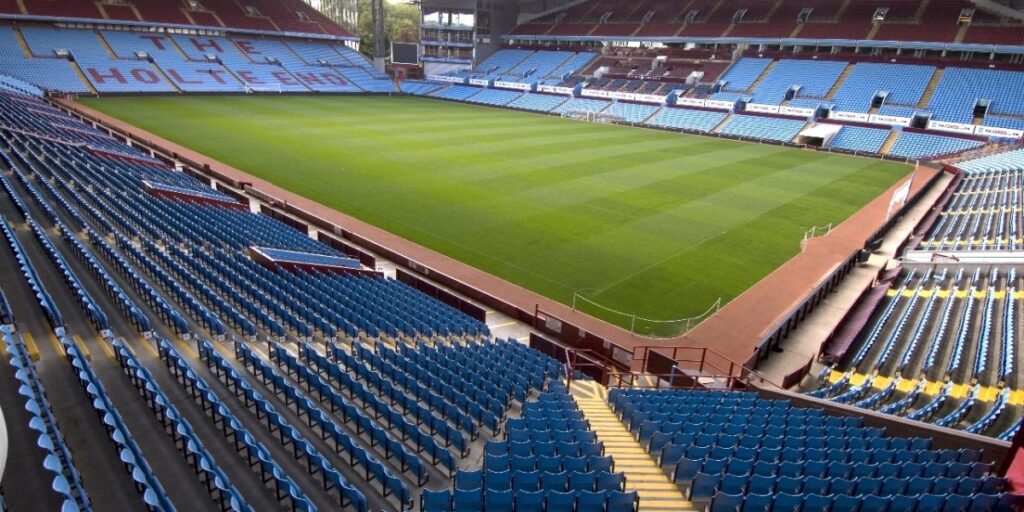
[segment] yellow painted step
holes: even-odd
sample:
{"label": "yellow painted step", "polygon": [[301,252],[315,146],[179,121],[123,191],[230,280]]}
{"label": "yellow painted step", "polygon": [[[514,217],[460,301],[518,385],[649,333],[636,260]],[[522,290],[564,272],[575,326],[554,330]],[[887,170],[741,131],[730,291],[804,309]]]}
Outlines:
{"label": "yellow painted step", "polygon": [[639,508],[640,512],[695,512],[693,505],[685,499],[678,487],[672,482],[622,423],[606,401],[607,391],[601,386],[593,382],[577,382],[572,383],[570,389],[580,409],[596,434],[598,440],[604,444],[606,454],[613,458],[616,471],[622,472],[626,478],[626,491],[637,491],[640,501]]}

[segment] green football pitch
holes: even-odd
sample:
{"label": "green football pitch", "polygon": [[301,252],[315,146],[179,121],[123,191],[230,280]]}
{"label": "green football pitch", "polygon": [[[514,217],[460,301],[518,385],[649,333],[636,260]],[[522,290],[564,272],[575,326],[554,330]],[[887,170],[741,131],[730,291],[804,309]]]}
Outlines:
{"label": "green football pitch", "polygon": [[[675,319],[700,314],[721,297],[724,305],[797,253],[805,230],[842,221],[910,171],[906,165],[692,135],[567,120],[536,114],[409,97],[118,97],[82,101],[95,108],[316,201],[561,302],[571,304],[575,292],[612,309],[652,319]],[[628,317],[590,307],[582,309],[621,325],[629,325]]]}

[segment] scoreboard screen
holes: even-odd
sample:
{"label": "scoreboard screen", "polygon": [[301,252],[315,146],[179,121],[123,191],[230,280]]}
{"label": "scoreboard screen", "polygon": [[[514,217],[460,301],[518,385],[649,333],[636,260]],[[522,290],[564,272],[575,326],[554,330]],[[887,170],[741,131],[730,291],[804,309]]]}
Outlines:
{"label": "scoreboard screen", "polygon": [[393,63],[406,64],[419,64],[418,53],[418,45],[415,43],[392,43],[392,56],[391,60]]}

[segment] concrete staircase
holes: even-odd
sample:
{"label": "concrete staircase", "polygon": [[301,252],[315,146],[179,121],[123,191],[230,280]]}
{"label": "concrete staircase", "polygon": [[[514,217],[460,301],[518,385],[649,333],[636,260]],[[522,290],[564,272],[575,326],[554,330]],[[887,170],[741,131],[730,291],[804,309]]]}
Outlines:
{"label": "concrete staircase", "polygon": [[895,131],[891,131],[882,146],[880,152],[881,154],[885,155],[889,154],[890,151],[896,142],[899,136],[902,132]]}
{"label": "concrete staircase", "polygon": [[868,34],[865,38],[867,40],[873,40],[882,25],[882,23],[875,23],[872,27]]}
{"label": "concrete staircase", "polygon": [[939,83],[944,72],[944,68],[937,68],[925,90],[922,95],[920,100],[916,106],[919,108],[926,108],[930,101]]}
{"label": "concrete staircase", "polygon": [[105,50],[110,60],[117,60],[118,57],[113,49],[109,44],[109,43],[99,30],[93,30],[96,36]]}
{"label": "concrete staircase", "polygon": [[930,3],[930,0],[923,0],[919,5],[917,10],[912,20],[917,23],[920,23],[921,20]]}
{"label": "concrete staircase", "polygon": [[849,75],[851,74],[855,67],[855,63],[849,63],[846,67],[833,85],[827,92],[824,97],[826,99],[831,100],[835,94],[843,84]]}
{"label": "concrete staircase", "polygon": [[90,92],[95,95],[99,93],[87,77],[84,72],[76,61],[69,61],[70,66],[75,72],[82,82],[82,83],[86,85]]}
{"label": "concrete staircase", "polygon": [[760,76],[756,79],[746,91],[746,93],[750,93],[756,89],[765,79],[771,72],[777,64],[778,64],[779,60],[773,60],[763,71]]}
{"label": "concrete staircase", "polygon": [[720,129],[728,123],[732,118],[734,114],[729,114],[709,132],[715,134],[720,133]]}
{"label": "concrete staircase", "polygon": [[155,62],[150,64],[157,74],[164,80],[171,85],[175,92],[183,92],[181,88],[174,81],[170,79],[159,65],[158,66]]}
{"label": "concrete staircase", "polygon": [[834,21],[838,22],[842,17],[845,12],[853,0],[844,0],[844,2],[837,11],[835,16]]}
{"label": "concrete staircase", "polygon": [[23,53],[26,58],[33,58],[34,56],[23,35],[19,28],[15,26],[12,31]]}
{"label": "concrete staircase", "polygon": [[962,43],[970,26],[970,23],[963,23],[959,28],[954,40],[955,43]]}
{"label": "concrete staircase", "polygon": [[691,503],[686,500],[678,488],[657,465],[654,460],[633,437],[609,406],[605,387],[592,381],[573,381],[570,390],[573,396],[598,439],[604,443],[606,455],[612,456],[615,463],[615,470],[624,473],[626,490],[639,492],[639,512],[697,512]]}

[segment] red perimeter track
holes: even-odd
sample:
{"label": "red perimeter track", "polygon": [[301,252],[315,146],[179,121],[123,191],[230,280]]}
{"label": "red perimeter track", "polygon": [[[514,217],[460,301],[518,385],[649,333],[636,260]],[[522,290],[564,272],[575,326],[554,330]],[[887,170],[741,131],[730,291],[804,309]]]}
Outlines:
{"label": "red perimeter track", "polygon": [[[208,173],[225,181],[249,184],[258,191],[283,201],[288,205],[341,228],[359,239],[371,241],[375,251],[385,250],[396,263],[413,262],[409,267],[436,280],[442,275],[479,292],[475,296],[501,300],[518,311],[512,313],[508,307],[489,305],[528,322],[538,309],[614,344],[631,353],[639,347],[671,347],[708,348],[730,360],[741,364],[750,360],[760,342],[838,268],[884,223],[892,194],[907,178],[902,179],[823,237],[810,240],[805,251],[788,261],[685,335],[672,339],[654,339],[632,334],[622,328],[574,310],[569,307],[284,189],[103,113],[72,101],[58,100],[61,105],[101,122],[150,146],[209,168]],[[919,166],[909,175],[915,175],[910,198],[914,198],[941,170]],[[643,357],[640,349],[635,357]]]}

